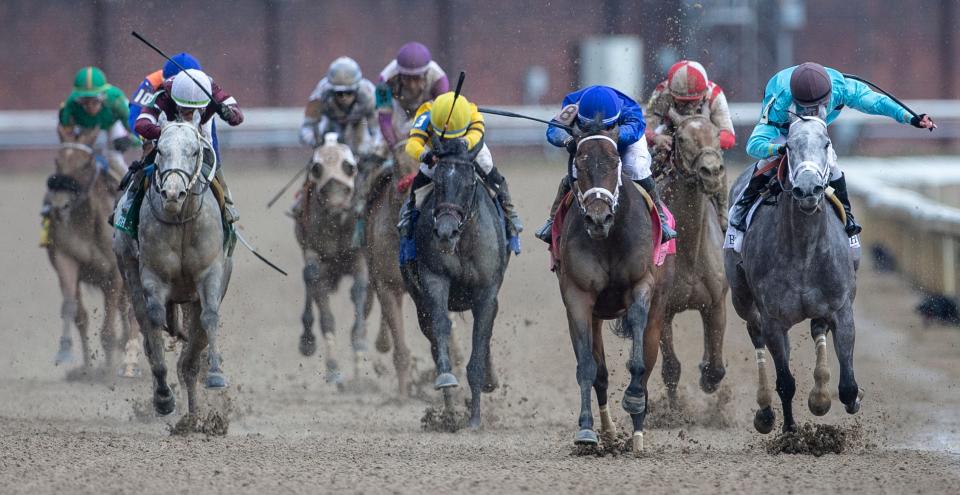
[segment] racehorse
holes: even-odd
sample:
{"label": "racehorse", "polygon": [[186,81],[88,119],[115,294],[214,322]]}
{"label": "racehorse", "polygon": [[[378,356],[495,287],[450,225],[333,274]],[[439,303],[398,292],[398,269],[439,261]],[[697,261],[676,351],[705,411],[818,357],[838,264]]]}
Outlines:
{"label": "racehorse", "polygon": [[128,295],[125,289],[115,257],[111,251],[111,230],[106,221],[117,195],[117,183],[109,174],[106,164],[100,164],[92,147],[99,132],[88,132],[79,136],[77,140],[62,143],[56,158],[56,172],[47,180],[49,207],[49,232],[46,244],[49,259],[57,274],[63,298],[61,312],[63,331],[55,363],[62,364],[73,361],[71,326],[75,325],[80,333],[84,366],[89,369],[93,365],[88,335],[88,316],[81,299],[80,283],[97,287],[104,295],[104,318],[100,335],[105,357],[105,366],[111,369],[116,348],[115,321],[120,316],[126,350],[121,376],[138,376],[137,361],[139,350],[137,329],[133,322]]}
{"label": "racehorse", "polygon": [[[833,152],[825,121],[815,117],[797,117],[790,123],[786,145],[786,169],[780,182],[788,197],[780,196],[775,207],[759,206],[754,211],[751,224],[744,235],[741,254],[725,248],[725,269],[736,313],[746,321],[747,329],[755,349],[759,375],[757,401],[760,408],[755,415],[754,426],[761,433],[771,432],[775,420],[765,372],[765,347],[773,357],[777,376],[776,389],[782,403],[784,419],[783,432],[796,430],[792,402],[796,387],[789,366],[789,328],[809,318],[817,356],[814,374],[815,384],[807,401],[812,413],[819,416],[829,411],[832,400],[826,388],[831,375],[826,362],[826,332],[832,330],[835,349],[840,365],[839,397],[849,414],[859,411],[862,394],[854,378],[853,361],[855,331],[853,304],[856,292],[856,273],[859,263],[859,250],[852,249],[843,224],[825,201],[830,173],[829,161]],[[730,193],[732,205],[751,177],[754,167],[749,168],[738,177]]]}
{"label": "racehorse", "polygon": [[[153,403],[158,415],[168,415],[174,411],[175,398],[167,382],[162,331],[166,331],[186,341],[178,361],[178,377],[187,390],[189,414],[196,414],[198,409],[196,389],[201,353],[207,350],[208,366],[205,383],[208,389],[223,389],[229,384],[221,368],[221,356],[218,338],[220,317],[219,310],[231,276],[232,262],[225,249],[227,239],[219,204],[211,188],[217,162],[210,141],[202,135],[194,122],[164,122],[157,146],[159,152],[156,167],[139,213],[139,229],[137,239],[119,232],[114,235],[114,247],[133,300],[134,308],[145,338],[145,349],[151,365],[154,385]],[[176,319],[177,305],[183,320],[182,330]]]}
{"label": "racehorse", "polygon": [[471,311],[474,319],[471,356],[466,368],[471,394],[469,425],[474,429],[480,426],[480,392],[492,392],[497,384],[492,378],[490,341],[498,308],[498,295],[509,260],[509,253],[502,215],[486,187],[463,140],[451,140],[444,142],[435,138],[431,146],[440,158],[434,168],[433,191],[424,197],[420,218],[415,227],[414,238],[418,253],[416,259],[403,265],[401,271],[406,286],[417,308],[417,315],[421,330],[430,342],[437,373],[433,387],[443,391],[449,407],[450,388],[460,385],[453,374],[450,347],[451,320],[448,312]]}
{"label": "racehorse", "polygon": [[664,280],[666,291],[666,313],[660,340],[663,355],[662,374],[671,403],[675,403],[681,370],[681,365],[674,351],[672,325],[675,315],[689,309],[700,312],[704,334],[704,352],[700,366],[700,388],[707,393],[714,393],[725,374],[722,352],[726,318],[725,303],[728,287],[725,277],[721,249],[724,235],[718,221],[718,213],[711,199],[723,186],[724,165],[719,145],[718,130],[707,117],[699,114],[683,116],[671,108],[669,117],[675,128],[672,154],[659,184],[665,201],[677,218],[678,248],[674,275]]}
{"label": "racehorse", "polygon": [[606,443],[615,441],[616,430],[607,402],[608,376],[603,342],[602,325],[604,320],[619,319],[616,333],[633,340],[627,366],[632,378],[621,402],[633,421],[633,450],[636,455],[642,452],[644,422],[647,409],[647,384],[657,358],[660,329],[658,323],[664,320],[664,298],[656,292],[657,279],[662,271],[656,268],[653,258],[654,225],[641,192],[628,181],[625,188],[616,138],[619,129],[593,130],[577,136],[577,150],[572,160],[578,177],[573,186],[577,208],[571,208],[561,222],[555,222],[554,229],[560,229],[558,263],[555,269],[567,315],[570,334],[577,362],[576,375],[580,390],[581,405],[575,444],[595,445],[599,441],[593,429],[590,389],[595,388],[601,419],[601,433]]}
{"label": "racehorse", "polygon": [[351,207],[358,165],[351,150],[346,144],[338,143],[338,134],[328,133],[323,144],[314,151],[311,168],[301,193],[303,204],[302,212],[295,220],[295,235],[303,253],[305,264],[303,271],[306,295],[302,318],[303,326],[299,347],[302,354],[309,356],[316,351],[316,342],[312,329],[314,321],[313,304],[317,306],[320,318],[320,327],[326,343],[327,381],[339,384],[343,379],[335,357],[335,322],[330,306],[329,295],[346,275],[353,275],[351,298],[355,308],[355,318],[350,340],[354,351],[355,376],[360,377],[367,369],[366,316],[370,309],[367,293],[368,280],[367,267],[360,248],[352,243],[356,217]]}

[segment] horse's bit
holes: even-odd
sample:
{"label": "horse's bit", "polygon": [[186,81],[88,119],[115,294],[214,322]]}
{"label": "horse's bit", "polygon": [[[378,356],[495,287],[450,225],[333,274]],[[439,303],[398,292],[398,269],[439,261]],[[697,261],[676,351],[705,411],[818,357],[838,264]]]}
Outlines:
{"label": "horse's bit", "polygon": [[[584,192],[580,188],[579,181],[576,181],[576,193],[578,202],[582,213],[586,213],[586,201],[589,200],[591,195],[596,199],[602,200],[609,205],[612,211],[616,211],[619,201],[620,188],[622,185],[622,160],[618,159],[618,163],[616,172],[617,180],[617,184],[613,192],[603,187],[595,186]],[[590,140],[604,140],[609,142],[616,148],[618,143],[613,139],[604,135],[598,134],[585,137],[581,139],[577,142],[577,151],[583,143]]]}

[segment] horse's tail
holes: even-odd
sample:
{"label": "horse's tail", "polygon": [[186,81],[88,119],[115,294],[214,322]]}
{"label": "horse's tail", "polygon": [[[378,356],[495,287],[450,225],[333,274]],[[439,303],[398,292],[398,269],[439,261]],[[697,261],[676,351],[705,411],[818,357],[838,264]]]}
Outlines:
{"label": "horse's tail", "polygon": [[632,337],[632,333],[625,327],[625,315],[611,322],[610,327],[614,334],[622,338],[626,339]]}

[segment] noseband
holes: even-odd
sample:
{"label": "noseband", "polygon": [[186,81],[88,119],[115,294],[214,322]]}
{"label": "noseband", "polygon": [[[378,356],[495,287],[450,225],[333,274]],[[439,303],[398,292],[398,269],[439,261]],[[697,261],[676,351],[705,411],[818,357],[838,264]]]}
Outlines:
{"label": "noseband", "polygon": [[[801,173],[808,171],[815,173],[820,181],[821,185],[825,186],[828,182],[830,169],[825,163],[822,167],[819,163],[809,160],[803,160],[794,167],[790,155],[790,147],[786,147],[786,157],[789,181],[789,187],[782,184],[784,190],[789,192],[793,190],[793,185]],[[827,123],[818,117],[800,117],[805,121],[812,120],[822,125],[825,131],[827,128]]]}
{"label": "noseband", "polygon": [[[77,196],[75,203],[87,198],[91,190],[102,172],[99,165],[94,164],[94,172],[90,180],[85,186],[81,186],[78,180],[71,176],[62,174],[55,174],[49,177],[47,183],[48,189],[58,191],[69,191]],[[62,142],[60,148],[72,149],[79,150],[87,154],[89,158],[84,164],[84,166],[91,164],[95,159],[95,153],[93,148],[85,144],[74,142]]]}
{"label": "noseband", "polygon": [[695,169],[692,168],[703,158],[707,156],[715,156],[722,163],[723,157],[719,148],[713,147],[701,147],[699,150],[689,162],[691,168],[685,167],[686,163],[680,150],[679,141],[679,135],[686,122],[690,122],[696,115],[682,121],[677,125],[673,135],[673,143],[670,160],[672,164],[671,171],[675,172],[677,176],[687,181],[702,185],[702,179]]}
{"label": "noseband", "polygon": [[441,202],[434,205],[434,224],[440,218],[444,216],[451,216],[457,223],[458,230],[462,230],[463,227],[472,217],[477,208],[477,199],[476,184],[480,179],[478,175],[474,172],[474,181],[472,184],[473,189],[471,205],[469,209],[457,204],[448,202]]}
{"label": "noseband", "polygon": [[[582,213],[586,214],[586,203],[592,199],[598,200],[602,200],[610,206],[612,212],[615,212],[619,203],[620,186],[622,185],[622,160],[618,159],[618,163],[616,172],[617,184],[613,192],[605,188],[597,186],[591,188],[584,192],[580,189],[580,180],[576,181],[576,196]],[[617,142],[613,139],[605,135],[599,134],[585,137],[581,139],[577,142],[577,151],[584,142],[592,140],[603,140],[607,141],[617,148]]]}

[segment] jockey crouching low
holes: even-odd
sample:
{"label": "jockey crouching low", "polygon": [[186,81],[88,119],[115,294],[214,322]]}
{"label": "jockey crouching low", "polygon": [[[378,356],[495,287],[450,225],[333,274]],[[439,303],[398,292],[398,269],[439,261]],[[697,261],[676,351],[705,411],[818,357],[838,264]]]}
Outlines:
{"label": "jockey crouching low", "polygon": [[[887,116],[899,122],[919,128],[933,129],[937,126],[927,114],[915,116],[887,96],[875,92],[862,82],[844,77],[839,71],[809,61],[801,65],[784,69],[772,77],[766,86],[761,116],[747,144],[747,151],[750,155],[760,159],[755,166],[755,172],[772,162],[778,160],[787,153],[785,144],[790,120],[790,112],[803,116],[813,116],[821,119],[828,125],[838,117],[842,109],[847,106],[869,114]],[[760,175],[755,173],[731,209],[729,227],[745,232],[746,220],[750,208],[776,173],[776,166]],[[831,149],[829,166],[831,175],[829,184],[837,198],[842,204],[846,214],[845,232],[851,237],[860,233],[862,229],[856,222],[852,214],[844,176],[837,163],[836,153]]]}
{"label": "jockey crouching low", "polygon": [[[161,133],[160,116],[162,112],[167,121],[194,122],[207,140],[211,140],[211,120],[216,114],[233,127],[243,122],[243,115],[236,100],[226,92],[202,71],[195,69],[187,69],[164,83],[151,108],[145,108],[136,122],[135,131],[145,139],[158,140]],[[236,222],[239,218],[231,193],[224,179],[222,162],[216,171],[216,178],[223,189],[225,205],[224,218],[228,223]],[[142,160],[142,164],[133,177],[133,187],[125,194],[126,210],[135,199],[136,193],[142,183],[142,166],[153,163],[156,153],[155,148]],[[197,84],[201,84],[206,94]],[[214,96],[212,101],[207,94]]]}
{"label": "jockey crouching low", "polygon": [[519,251],[519,234],[523,228],[513,202],[505,179],[494,165],[492,155],[483,140],[485,128],[483,116],[478,112],[477,107],[461,95],[455,101],[453,91],[441,95],[433,101],[424,103],[417,112],[405,149],[407,154],[421,162],[418,172],[411,185],[409,197],[401,209],[398,227],[401,238],[401,251],[405,243],[409,244],[413,239],[416,218],[417,216],[415,191],[431,182],[438,158],[432,149],[426,148],[434,136],[445,140],[458,139],[465,141],[467,151],[476,152],[475,163],[487,185],[493,189],[507,219],[506,225],[510,246],[515,252]]}
{"label": "jockey crouching low", "polygon": [[[604,86],[590,86],[569,94],[564,98],[561,111],[552,121],[579,128],[598,119],[607,129],[618,128],[617,146],[622,164],[622,172],[639,185],[654,199],[661,221],[663,243],[676,237],[676,233],[668,224],[651,171],[651,159],[644,136],[645,124],[641,107],[633,100],[615,89]],[[536,236],[545,242],[551,243],[551,230],[555,216],[562,200],[572,188],[572,182],[576,180],[576,167],[570,167],[568,175],[563,178],[546,223],[536,232]],[[576,154],[577,140],[561,127],[549,126],[546,135],[548,141],[555,146],[566,148],[571,156]]]}
{"label": "jockey crouching low", "polygon": [[[719,141],[721,150],[727,150],[736,145],[735,132],[728,104],[722,88],[709,79],[703,66],[696,61],[680,60],[669,69],[667,79],[658,84],[648,101],[645,114],[647,123],[646,136],[652,150],[654,171],[659,175],[670,159],[674,141],[675,124],[670,121],[669,112],[672,109],[682,116],[702,115],[708,118],[719,130]],[[725,174],[721,176],[722,186],[711,198],[716,209],[721,227],[726,231],[728,210],[727,195],[727,180]]]}

